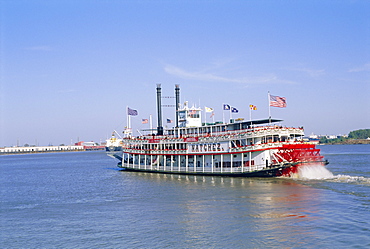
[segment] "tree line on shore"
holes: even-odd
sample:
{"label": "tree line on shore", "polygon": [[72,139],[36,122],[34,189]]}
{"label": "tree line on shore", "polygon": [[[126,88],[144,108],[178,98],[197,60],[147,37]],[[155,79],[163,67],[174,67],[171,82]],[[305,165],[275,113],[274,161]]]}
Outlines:
{"label": "tree line on shore", "polygon": [[324,137],[320,138],[320,143],[329,144],[370,144],[370,129],[362,129],[358,130],[352,131],[348,134],[348,137],[344,137],[344,136],[337,138],[333,139],[329,139],[326,137]]}

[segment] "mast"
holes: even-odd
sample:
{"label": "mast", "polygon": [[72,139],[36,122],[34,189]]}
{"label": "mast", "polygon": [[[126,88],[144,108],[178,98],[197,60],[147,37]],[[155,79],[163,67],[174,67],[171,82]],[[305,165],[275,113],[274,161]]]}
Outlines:
{"label": "mast", "polygon": [[176,113],[175,117],[176,115],[176,128],[178,128],[178,119],[179,121],[178,115],[178,111],[180,103],[180,89],[178,84],[176,84],[175,87],[175,95]]}
{"label": "mast", "polygon": [[161,84],[157,84],[157,89],[156,87],[157,93],[157,112],[158,116],[157,135],[163,135],[162,117],[161,102]]}
{"label": "mast", "polygon": [[270,103],[271,99],[270,97],[270,93],[268,90],[268,98],[269,112],[269,122],[271,125],[271,107]]}

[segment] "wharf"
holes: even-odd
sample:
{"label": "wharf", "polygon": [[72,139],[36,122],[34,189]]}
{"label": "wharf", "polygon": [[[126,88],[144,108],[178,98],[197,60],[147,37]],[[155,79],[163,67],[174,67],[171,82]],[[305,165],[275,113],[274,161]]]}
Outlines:
{"label": "wharf", "polygon": [[25,154],[40,153],[61,152],[68,152],[83,151],[100,150],[104,150],[104,146],[93,146],[73,145],[69,145],[63,146],[65,145],[61,146],[38,146],[16,147],[6,147],[0,148],[0,155],[19,154]]}

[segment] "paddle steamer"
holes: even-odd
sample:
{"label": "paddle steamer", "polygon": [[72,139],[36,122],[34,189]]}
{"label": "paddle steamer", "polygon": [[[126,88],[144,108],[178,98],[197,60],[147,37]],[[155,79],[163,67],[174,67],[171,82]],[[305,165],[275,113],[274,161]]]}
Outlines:
{"label": "paddle steamer", "polygon": [[189,107],[187,103],[180,105],[180,92],[179,85],[175,85],[176,119],[175,127],[165,130],[162,125],[161,85],[157,84],[157,98],[158,124],[155,134],[135,136],[128,135],[122,139],[122,159],[118,166],[127,171],[133,171],[157,173],[201,175],[247,177],[265,177],[288,176],[297,172],[299,166],[313,164],[325,165],[327,163],[320,154],[320,150],[316,148],[314,144],[308,144],[303,142],[304,133],[303,128],[284,127],[280,125],[281,120],[271,118],[251,121],[236,121],[232,119],[228,122],[202,123],[202,108]]}

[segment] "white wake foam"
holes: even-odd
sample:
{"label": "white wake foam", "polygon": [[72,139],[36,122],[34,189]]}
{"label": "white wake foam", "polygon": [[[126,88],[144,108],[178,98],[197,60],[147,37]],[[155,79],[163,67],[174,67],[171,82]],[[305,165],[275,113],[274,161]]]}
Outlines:
{"label": "white wake foam", "polygon": [[348,183],[361,184],[370,185],[370,178],[365,177],[361,176],[337,175],[335,175],[331,172],[324,166],[320,165],[313,165],[309,164],[311,165],[298,166],[298,172],[295,174],[291,175],[291,178],[302,180],[327,180],[333,182],[343,182]]}
{"label": "white wake foam", "polygon": [[334,175],[327,169],[324,166],[320,165],[306,165],[298,167],[298,173],[293,175],[292,178],[303,179],[330,179],[334,178]]}
{"label": "white wake foam", "polygon": [[340,175],[337,175],[332,179],[336,182],[340,182],[353,183],[357,184],[355,183],[361,184],[370,185],[370,178],[359,176]]}

